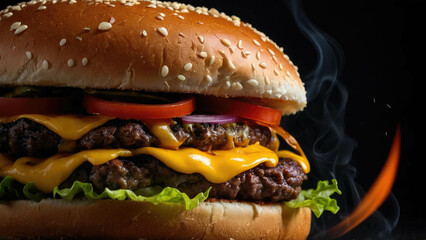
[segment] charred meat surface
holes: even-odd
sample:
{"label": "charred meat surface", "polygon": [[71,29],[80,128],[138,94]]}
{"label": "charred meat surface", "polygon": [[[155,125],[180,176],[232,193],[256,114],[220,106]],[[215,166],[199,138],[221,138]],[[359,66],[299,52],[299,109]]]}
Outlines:
{"label": "charred meat surface", "polygon": [[[258,142],[262,145],[276,151],[278,141],[276,136],[266,127],[255,125],[250,125],[244,122],[221,124],[200,123],[192,124],[182,124],[177,122],[173,122],[170,127],[176,138],[182,143],[182,147],[193,147],[205,151],[217,149],[226,149],[234,147],[245,147],[251,144]],[[62,140],[59,136],[42,125],[27,119],[19,119],[17,121],[5,124],[0,124],[0,151],[9,153],[12,157],[16,158],[24,156],[47,157],[59,152]],[[141,121],[133,120],[122,120],[116,119],[110,121],[103,125],[90,131],[80,139],[76,141],[75,148],[70,150],[74,152],[88,149],[113,148],[124,148],[131,149],[150,146],[159,146],[158,140]],[[66,148],[68,153],[70,149]]]}
{"label": "charred meat surface", "polygon": [[262,201],[269,202],[288,201],[296,198],[300,192],[302,183],[308,178],[301,168],[294,160],[285,158],[281,159],[276,167],[268,168],[263,164],[237,175],[226,182],[218,184],[209,183],[201,174],[185,174],[177,172],[169,168],[161,162],[153,157],[148,155],[142,155],[128,159],[115,159],[99,166],[93,166],[88,162],[79,167],[62,185],[62,187],[70,187],[75,180],[92,183],[97,192],[103,191],[106,187],[110,189],[125,189],[136,190],[150,186],[174,187],[187,194],[192,197],[212,187],[209,196],[210,198],[252,201]]}
{"label": "charred meat surface", "polygon": [[0,125],[0,151],[4,152],[8,152],[11,157],[16,158],[26,156],[43,157],[47,157],[55,154],[61,141],[62,138],[42,125],[30,120],[24,119],[20,119],[12,123],[4,124]]}
{"label": "charred meat surface", "polygon": [[120,147],[125,148],[133,148],[151,146],[156,146],[157,140],[142,123],[138,121],[126,120],[113,120],[98,128],[94,129],[89,132],[79,140],[80,146],[85,149],[106,148],[116,148]]}

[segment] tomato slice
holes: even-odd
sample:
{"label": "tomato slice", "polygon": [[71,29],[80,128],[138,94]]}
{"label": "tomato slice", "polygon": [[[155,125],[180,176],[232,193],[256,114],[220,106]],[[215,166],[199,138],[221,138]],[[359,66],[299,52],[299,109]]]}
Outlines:
{"label": "tomato slice", "polygon": [[114,101],[109,101],[93,97],[89,95],[85,95],[83,102],[87,112],[91,114],[97,114],[105,116],[116,117],[122,119],[161,119],[168,118],[181,117],[190,114],[194,111],[195,107],[195,102],[194,98],[189,98],[175,103],[165,104],[146,104],[130,103]]}
{"label": "tomato slice", "polygon": [[280,125],[281,117],[281,111],[276,109],[269,108],[254,104],[240,101],[234,99],[226,98],[220,98],[209,96],[202,96],[197,99],[197,107],[201,110],[217,113],[233,115],[273,125]]}
{"label": "tomato slice", "polygon": [[11,116],[23,114],[47,114],[62,113],[68,110],[72,104],[71,103],[71,99],[66,97],[51,97],[29,98],[16,98],[0,97],[0,116]]}

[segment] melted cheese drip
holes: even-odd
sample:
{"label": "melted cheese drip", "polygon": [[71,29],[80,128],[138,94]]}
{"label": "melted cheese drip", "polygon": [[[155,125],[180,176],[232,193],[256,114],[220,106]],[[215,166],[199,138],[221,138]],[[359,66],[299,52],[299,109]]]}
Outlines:
{"label": "melted cheese drip", "polygon": [[301,147],[295,138],[286,131],[280,126],[270,126],[268,125],[269,128],[274,131],[279,135],[285,140],[287,144],[299,153],[299,155],[290,151],[286,150],[279,151],[278,153],[279,157],[287,158],[291,158],[295,160],[302,168],[305,173],[309,173],[310,171],[310,164],[308,160]]}
{"label": "melted cheese drip", "polygon": [[23,157],[13,162],[6,154],[0,154],[0,176],[9,176],[22,183],[33,182],[39,190],[47,193],[52,192],[55,186],[58,186],[69,177],[74,170],[83,163],[87,161],[94,165],[100,165],[118,157],[130,157],[143,154],[147,154],[155,157],[169,167],[176,171],[188,174],[195,173],[200,173],[209,181],[215,183],[220,183],[228,180],[238,174],[265,162],[268,167],[274,167],[278,162],[278,157],[276,153],[264,147],[257,143],[244,148],[236,148],[229,150],[214,150],[209,153],[193,148],[186,148],[175,150],[150,147],[145,147],[133,150],[119,149],[107,149],[87,150],[74,154],[57,154],[46,159],[41,159],[30,157]]}
{"label": "melted cheese drip", "polygon": [[184,143],[179,141],[178,141],[170,127],[171,119],[166,119],[162,120],[144,120],[143,123],[149,128],[151,133],[158,139],[160,143],[160,147],[164,148],[173,149],[177,149]]}
{"label": "melted cheese drip", "polygon": [[12,122],[22,118],[28,119],[43,125],[60,136],[62,138],[68,140],[75,140],[79,139],[89,132],[89,131],[102,125],[113,118],[109,117],[97,116],[75,115],[52,115],[30,114],[25,114],[9,117],[0,117],[0,123]]}

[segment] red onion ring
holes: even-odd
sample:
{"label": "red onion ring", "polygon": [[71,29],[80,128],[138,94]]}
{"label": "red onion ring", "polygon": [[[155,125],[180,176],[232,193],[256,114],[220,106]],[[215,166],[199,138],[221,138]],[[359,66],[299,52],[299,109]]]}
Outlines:
{"label": "red onion ring", "polygon": [[182,122],[185,123],[207,123],[220,124],[236,122],[240,120],[241,120],[241,118],[237,116],[229,115],[204,115],[198,114],[200,115],[187,115],[182,117]]}

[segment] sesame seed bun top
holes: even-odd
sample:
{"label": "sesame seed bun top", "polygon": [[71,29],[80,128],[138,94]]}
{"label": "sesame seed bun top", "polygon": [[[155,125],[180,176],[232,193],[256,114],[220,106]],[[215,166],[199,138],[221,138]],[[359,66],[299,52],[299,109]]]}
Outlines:
{"label": "sesame seed bun top", "polygon": [[7,86],[31,85],[40,86],[65,86],[83,88],[118,89],[205,94],[221,97],[244,97],[263,105],[279,109],[285,114],[290,114],[302,109],[306,104],[306,91],[295,66],[277,45],[266,36],[235,16],[230,17],[216,10],[176,3],[153,1],[118,1],[32,0],[0,11],[0,79],[0,85]]}

